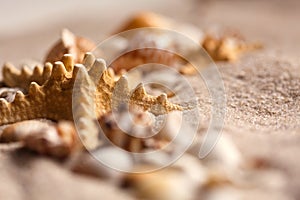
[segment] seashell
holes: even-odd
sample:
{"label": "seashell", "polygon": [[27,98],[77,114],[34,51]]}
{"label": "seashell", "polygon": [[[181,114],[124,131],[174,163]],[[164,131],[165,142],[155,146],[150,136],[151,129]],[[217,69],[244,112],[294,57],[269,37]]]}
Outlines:
{"label": "seashell", "polygon": [[61,121],[56,125],[52,123],[48,122],[36,121],[24,121],[9,126],[3,130],[1,137],[1,141],[10,142],[19,141],[23,142],[25,147],[36,152],[61,158],[69,155],[75,151],[79,146],[79,142],[77,138],[77,134],[74,126],[71,122],[67,122]]}
{"label": "seashell", "polygon": [[161,119],[162,125],[156,125],[153,117],[151,117],[150,113],[144,112],[139,109],[135,107],[131,107],[128,114],[126,110],[115,114],[108,113],[99,118],[99,122],[102,130],[108,140],[118,147],[131,152],[145,152],[149,150],[162,149],[172,141],[179,131],[181,127],[181,116],[179,112],[172,112],[165,116],[165,119]]}
{"label": "seashell", "polygon": [[240,152],[229,136],[223,134],[218,141],[211,153],[205,158],[204,158],[203,162],[208,164],[208,165],[217,163],[215,164],[219,165],[221,162],[223,167],[234,169],[238,169],[242,164],[244,161]]}
{"label": "seashell", "polygon": [[[216,144],[213,149],[206,157],[202,159],[202,163],[206,166],[212,167],[221,165],[223,168],[236,169],[237,169],[244,165],[245,162],[240,152],[237,147],[229,136],[225,134],[221,134],[223,135],[217,140]],[[202,144],[201,142],[202,142],[198,137],[197,140],[193,143],[191,147],[188,151],[188,153],[194,156],[199,157],[199,151]]]}
{"label": "seashell", "polygon": [[0,98],[2,98],[8,102],[12,102],[15,98],[15,96],[18,90],[19,91],[23,91],[19,88],[9,88],[3,87],[1,88],[0,89]]}
{"label": "seashell", "polygon": [[166,28],[170,27],[172,23],[171,20],[164,17],[155,13],[149,12],[140,12],[142,13],[138,13],[127,20],[123,26],[116,31],[115,32],[114,34],[129,30],[139,28],[149,27]]}
{"label": "seashell", "polygon": [[256,199],[265,199],[284,200],[290,200],[295,199],[289,195],[286,194],[281,191],[270,191],[259,187],[255,188],[247,189],[241,188],[237,188],[230,186],[222,186],[224,187],[220,187],[206,191],[201,195],[197,195],[201,198],[209,200],[217,200],[221,199],[228,200],[238,200],[243,199],[247,200]]}
{"label": "seashell", "polygon": [[[176,54],[170,51],[177,52],[193,52],[198,50],[191,46],[188,46],[186,42],[179,40],[175,36],[171,37],[168,33],[154,29],[149,29],[145,30],[141,29],[137,29],[137,30],[124,34],[127,40],[128,46],[123,52],[129,51],[114,61],[110,66],[119,74],[122,69],[128,71],[137,66],[148,63],[153,63],[165,65],[173,67],[179,66],[186,62],[185,60]],[[166,29],[178,32],[195,41],[199,41],[203,37],[203,33],[196,27],[189,24],[179,23],[173,20],[155,13],[147,12],[142,12],[130,18],[126,24],[115,33],[117,33],[138,28],[160,28],[161,30]]]}
{"label": "seashell", "polygon": [[193,186],[198,187],[206,183],[209,178],[207,169],[205,167],[199,158],[192,156],[188,154],[185,154],[177,160],[172,166],[175,167],[182,169],[182,170],[190,180],[190,184],[195,185]]}
{"label": "seashell", "polygon": [[[123,179],[122,186],[126,188],[131,190],[138,198],[145,199],[193,199],[195,195],[198,188],[206,183],[208,178],[207,171],[201,163],[201,161],[194,157],[187,154],[184,154],[180,159],[173,164],[173,165],[155,172],[139,174],[125,174]],[[159,159],[164,159],[162,161],[168,157],[167,155],[163,155],[158,159],[154,158],[147,163],[145,163],[136,167],[137,171],[143,170],[147,170],[148,168],[153,169],[153,166],[160,166],[161,162]]]}
{"label": "seashell", "polygon": [[157,28],[168,29],[173,30],[179,32],[196,41],[198,41],[203,37],[203,33],[199,28],[194,26],[190,24],[181,23],[174,20],[165,16],[152,12],[141,12],[134,15],[125,22],[125,24],[120,28],[116,31],[113,33],[116,34],[125,31],[133,29],[142,28]]}
{"label": "seashell", "polygon": [[105,163],[106,167],[110,167],[114,168],[114,166],[122,166],[122,168],[126,171],[130,171],[133,167],[133,161],[131,157],[126,152],[115,149],[117,148],[109,147],[102,147],[94,151],[93,152],[93,156],[98,160],[100,160]]}
{"label": "seashell", "polygon": [[51,126],[52,122],[51,121],[47,122],[38,121],[34,120],[30,120],[32,121],[27,121],[16,123],[12,125],[7,126],[3,131],[0,138],[1,140],[1,142],[13,142],[22,141],[29,135],[36,130],[40,130],[43,129],[52,128]]}
{"label": "seashell", "polygon": [[[151,114],[143,111],[137,107],[130,107],[131,117],[125,112],[118,113],[116,117],[116,122],[112,116],[104,116],[105,122],[104,127],[109,125],[109,129],[105,128],[103,129],[108,138],[116,145],[129,151],[136,152],[144,151],[149,148],[152,149],[158,149],[163,148],[168,142],[166,138],[172,134],[168,132],[170,130],[165,129],[164,132],[161,131],[152,138],[146,139],[142,139],[151,136],[153,126],[152,125],[153,119],[149,115]],[[134,90],[143,93],[145,92],[143,86],[140,85]],[[173,112],[168,114],[168,116],[173,114]],[[131,124],[131,118],[132,119],[133,124]],[[142,123],[143,127],[139,127]],[[120,129],[120,124],[123,129]],[[158,98],[159,102],[161,100]],[[117,120],[118,126],[116,123]],[[126,132],[125,134],[124,129]]]}
{"label": "seashell", "polygon": [[[122,185],[126,188],[130,189],[137,198],[142,199],[172,200],[189,200],[194,198],[195,190],[194,185],[190,183],[190,181],[182,171],[181,169],[173,167],[169,167],[155,172],[150,173],[138,174],[126,174]],[[146,169],[147,169],[147,166],[139,166]]]}
{"label": "seashell", "polygon": [[226,35],[219,37],[213,35],[207,34],[204,38],[202,42],[202,46],[212,58],[213,60],[218,61],[234,61],[238,59],[242,53],[249,51],[251,51],[262,48],[262,45],[258,43],[249,44],[239,38],[235,36]]}
{"label": "seashell", "polygon": [[99,118],[99,121],[101,128],[108,139],[111,142],[115,145],[127,151],[134,152],[141,152],[145,147],[145,146],[144,142],[140,139],[127,134],[120,129],[117,124],[112,113],[108,113]]}
{"label": "seashell", "polygon": [[193,75],[197,74],[197,70],[194,66],[189,63],[188,63],[184,65],[179,68],[179,72],[184,75]]}
{"label": "seashell", "polygon": [[93,50],[96,46],[92,41],[88,39],[83,37],[75,36],[72,32],[67,29],[63,29],[61,34],[61,38],[49,51],[46,57],[44,62],[48,62],[53,63],[62,60],[64,54],[71,54],[74,58],[76,63],[80,63],[83,59],[86,52],[89,52]]}
{"label": "seashell", "polygon": [[[175,42],[170,39],[167,34],[162,34],[154,32],[139,31],[128,39],[128,46],[124,51],[135,49],[132,51],[127,52],[129,53],[124,54],[116,59],[110,66],[118,73],[122,70],[128,71],[140,65],[150,63],[160,64],[170,66],[175,66],[183,62],[184,62],[179,56],[166,50],[173,50],[176,52]],[[152,48],[144,48],[150,46]]]}
{"label": "seashell", "polygon": [[[88,153],[86,152],[79,152],[81,153],[74,154],[70,159],[66,165],[66,167],[76,173],[81,174],[82,174],[107,180],[116,184],[119,184],[120,180],[123,175],[123,173],[117,171],[106,166],[99,161]],[[129,166],[131,166],[131,160],[128,160],[128,163],[125,161],[128,165]],[[121,160],[125,160],[122,157]]]}

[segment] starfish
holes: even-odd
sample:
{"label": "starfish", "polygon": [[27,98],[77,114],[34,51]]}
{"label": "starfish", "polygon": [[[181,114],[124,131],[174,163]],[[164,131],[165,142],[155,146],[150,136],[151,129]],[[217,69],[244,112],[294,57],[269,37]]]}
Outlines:
{"label": "starfish", "polygon": [[[82,129],[91,126],[83,119],[95,116],[97,119],[116,108],[121,103],[140,106],[144,111],[148,111],[156,115],[162,115],[174,110],[183,110],[184,108],[177,104],[170,103],[165,93],[158,96],[152,96],[147,94],[143,84],[139,84],[136,88],[130,91],[126,76],[122,76],[117,80],[107,67],[104,59],[96,59],[91,53],[87,53],[82,64],[74,64],[73,56],[69,54],[65,54],[61,61],[57,61],[53,65],[50,63],[46,63],[43,68],[37,67],[32,71],[25,69],[17,70],[12,64],[5,64],[3,71],[4,83],[10,86],[20,87],[27,91],[27,95],[20,91],[16,93],[15,98],[12,102],[8,102],[4,99],[0,99],[0,125],[8,124],[26,120],[44,118],[56,121],[65,120],[78,120]],[[88,135],[89,130],[84,133]]]}

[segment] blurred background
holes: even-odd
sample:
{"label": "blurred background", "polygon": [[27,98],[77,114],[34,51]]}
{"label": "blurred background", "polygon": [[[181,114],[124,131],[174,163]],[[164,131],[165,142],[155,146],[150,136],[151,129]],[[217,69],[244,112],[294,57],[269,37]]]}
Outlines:
{"label": "blurred background", "polygon": [[300,44],[300,27],[297,20],[300,19],[300,2],[296,0],[288,0],[284,1],[278,0],[254,0],[250,1],[242,0],[152,0],[116,0],[112,1],[108,0],[88,0],[90,1],[70,0],[63,1],[55,0],[51,1],[49,0],[43,1],[33,0],[21,1],[13,0],[9,1],[1,0],[0,7],[0,60],[1,66],[4,61],[18,62],[23,59],[29,59],[42,60],[45,53],[50,47],[59,37],[62,28],[67,28],[79,35],[85,36],[97,42],[100,42],[133,13],[146,10],[160,13],[184,22],[188,22],[196,25],[205,30],[217,27],[234,29],[239,31],[248,39],[261,41],[267,46],[274,47],[274,51],[286,52],[291,56],[295,56],[299,48],[296,44]]}

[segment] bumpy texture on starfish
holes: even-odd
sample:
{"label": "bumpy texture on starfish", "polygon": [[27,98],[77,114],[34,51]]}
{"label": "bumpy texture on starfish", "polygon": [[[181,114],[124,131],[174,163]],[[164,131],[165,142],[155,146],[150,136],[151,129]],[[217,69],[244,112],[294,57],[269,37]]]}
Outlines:
{"label": "bumpy texture on starfish", "polygon": [[[23,70],[19,71],[11,65],[4,66],[4,81],[8,86],[21,87],[28,91],[28,95],[21,92],[17,92],[14,101],[10,103],[3,99],[0,99],[0,125],[31,119],[45,118],[57,121],[62,120],[73,120],[72,103],[72,96],[73,91],[82,91],[82,89],[73,90],[76,76],[82,70],[81,77],[85,85],[78,86],[91,90],[90,83],[95,83],[95,91],[93,91],[94,112],[97,118],[110,111],[114,105],[118,100],[127,101],[126,103],[137,105],[150,112],[156,115],[165,114],[173,110],[182,110],[181,106],[169,102],[164,94],[157,97],[151,96],[146,93],[142,84],[138,85],[133,91],[129,91],[128,87],[127,78],[123,75],[117,82],[106,67],[104,60],[95,58],[92,54],[87,53],[83,62],[85,65],[75,64],[72,56],[68,54],[64,55],[62,61],[55,62],[53,66],[47,62],[43,68],[35,68],[32,73],[28,70]],[[83,96],[79,103],[90,102],[83,98],[90,98],[87,96]]]}

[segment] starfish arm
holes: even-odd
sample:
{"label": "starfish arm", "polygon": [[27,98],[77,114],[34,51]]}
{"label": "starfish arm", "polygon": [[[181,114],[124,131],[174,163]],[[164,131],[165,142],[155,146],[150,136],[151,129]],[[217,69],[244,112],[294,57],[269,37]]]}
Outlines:
{"label": "starfish arm", "polygon": [[44,67],[39,66],[35,66],[31,71],[27,66],[23,66],[20,71],[19,69],[18,69],[13,65],[9,63],[5,63],[3,67],[3,72],[2,70],[3,76],[3,81],[7,86],[12,87],[16,87],[21,88],[27,91],[29,87],[31,82],[35,82],[39,84],[40,85],[44,84],[49,78],[51,74],[52,68],[52,64],[48,63],[46,63]]}
{"label": "starfish arm", "polygon": [[180,105],[174,104],[168,101],[167,96],[166,94],[162,94],[156,97],[148,94],[147,93],[142,83],[141,83],[132,91],[130,100],[130,104],[133,105],[137,105],[141,107],[146,111],[148,111],[155,115],[161,115],[166,114],[172,111],[180,111],[184,109]]}
{"label": "starfish arm", "polygon": [[0,99],[0,125],[12,123],[25,120],[36,119],[41,118],[45,118],[57,121],[60,120],[72,120],[72,101],[71,103],[72,95],[72,87],[73,89],[72,81],[67,78],[68,75],[64,65],[62,62],[56,62],[53,67],[53,70],[51,70],[51,74],[46,82],[41,86],[35,82],[31,82],[28,88],[28,94],[25,94],[20,91],[16,93],[15,98],[12,102],[8,102],[4,99]]}
{"label": "starfish arm", "polygon": [[[2,74],[3,72],[3,81],[7,86],[12,87],[16,87],[21,88],[27,91],[31,83],[34,82],[38,83],[39,85],[43,85],[48,80],[49,80],[52,73],[53,66],[51,63],[47,62],[48,63],[45,63],[44,67],[40,66],[35,66],[32,70],[27,67],[28,66],[23,66],[20,70],[10,63],[6,63],[4,64]],[[63,62],[65,68],[67,72],[72,72],[74,65],[74,60],[72,55],[70,54],[65,54],[62,58],[62,64]]]}

